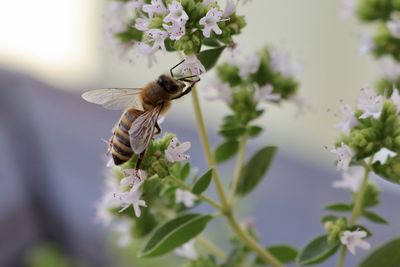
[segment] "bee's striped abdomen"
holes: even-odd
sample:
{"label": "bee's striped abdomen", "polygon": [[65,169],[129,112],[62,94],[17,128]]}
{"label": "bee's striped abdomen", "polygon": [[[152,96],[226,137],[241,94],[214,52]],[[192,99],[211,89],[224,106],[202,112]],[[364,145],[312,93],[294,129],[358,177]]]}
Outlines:
{"label": "bee's striped abdomen", "polygon": [[118,125],[114,129],[113,136],[111,142],[111,152],[115,165],[120,165],[127,161],[132,157],[133,153],[130,144],[129,134],[128,132],[132,124],[143,112],[132,108],[124,112],[119,121]]}

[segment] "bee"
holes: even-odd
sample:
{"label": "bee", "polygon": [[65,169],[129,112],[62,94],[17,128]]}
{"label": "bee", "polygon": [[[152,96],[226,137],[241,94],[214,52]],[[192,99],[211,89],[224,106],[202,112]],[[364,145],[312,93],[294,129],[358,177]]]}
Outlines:
{"label": "bee", "polygon": [[173,100],[180,98],[189,93],[193,87],[200,79],[197,75],[175,78],[173,74],[173,70],[185,61],[182,61],[170,69],[170,75],[164,74],[160,75],[157,80],[149,83],[142,88],[128,88],[98,89],[88,91],[82,94],[82,98],[89,102],[101,105],[107,109],[116,110],[124,110],[121,117],[112,130],[112,136],[109,141],[108,152],[111,155],[115,165],[121,165],[130,159],[133,154],[138,155],[138,159],[136,163],[136,170],[138,170],[142,161],[147,147],[155,135],[160,133],[161,129],[158,123],[159,116],[164,114],[169,108]]}

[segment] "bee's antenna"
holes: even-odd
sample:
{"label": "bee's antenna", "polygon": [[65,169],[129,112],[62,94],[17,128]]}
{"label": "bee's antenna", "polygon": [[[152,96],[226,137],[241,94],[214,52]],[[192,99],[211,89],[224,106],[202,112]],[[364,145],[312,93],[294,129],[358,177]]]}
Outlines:
{"label": "bee's antenna", "polygon": [[173,72],[172,71],[177,67],[182,64],[185,60],[183,60],[177,64],[170,69],[170,73],[172,78],[174,78]]}

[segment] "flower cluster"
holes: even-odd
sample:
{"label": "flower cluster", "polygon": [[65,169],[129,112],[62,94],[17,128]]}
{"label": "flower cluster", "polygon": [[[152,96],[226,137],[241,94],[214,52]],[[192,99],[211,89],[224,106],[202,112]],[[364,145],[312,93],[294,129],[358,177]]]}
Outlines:
{"label": "flower cluster", "polygon": [[[181,51],[193,61],[196,56],[200,51],[203,44],[211,41],[226,45],[233,45],[233,35],[239,34],[245,25],[244,17],[236,15],[236,6],[232,0],[226,0],[225,8],[221,8],[216,1],[200,0],[169,0],[165,1],[159,0],[130,0],[126,1],[122,0],[114,0],[110,2],[107,17],[107,30],[108,34],[115,37],[124,57],[131,51],[135,51],[136,54],[148,57],[149,66],[156,61],[156,53],[159,51],[165,52]],[[205,70],[197,61],[198,70],[191,73],[198,75]]]}

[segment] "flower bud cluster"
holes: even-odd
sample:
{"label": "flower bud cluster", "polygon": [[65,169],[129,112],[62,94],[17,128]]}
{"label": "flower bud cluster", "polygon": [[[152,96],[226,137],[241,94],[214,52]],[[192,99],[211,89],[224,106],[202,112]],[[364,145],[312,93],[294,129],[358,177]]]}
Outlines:
{"label": "flower bud cluster", "polygon": [[334,243],[340,239],[340,237],[342,234],[346,229],[348,227],[346,218],[342,217],[335,220],[329,220],[324,223],[324,227],[327,232],[328,238],[328,242],[330,243]]}
{"label": "flower bud cluster", "polygon": [[203,0],[126,0],[113,0],[109,5],[107,19],[108,33],[115,37],[125,52],[133,49],[137,54],[147,56],[150,64],[156,60],[155,55],[158,50],[165,52],[181,51],[186,55],[196,55],[200,52],[202,44],[210,40],[228,45],[233,43],[233,36],[239,34],[246,23],[243,16],[236,15],[236,6],[232,0],[225,0],[225,8],[221,8],[217,1]]}

